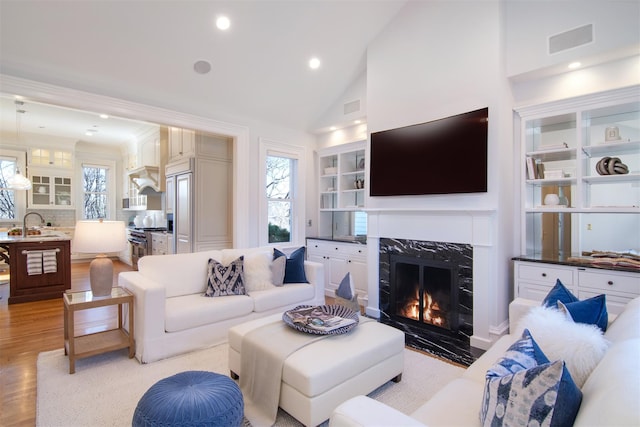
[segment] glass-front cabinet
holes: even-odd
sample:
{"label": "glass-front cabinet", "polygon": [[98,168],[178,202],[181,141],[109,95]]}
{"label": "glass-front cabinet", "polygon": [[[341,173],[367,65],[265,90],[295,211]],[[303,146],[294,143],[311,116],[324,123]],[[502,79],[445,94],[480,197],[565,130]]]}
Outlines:
{"label": "glass-front cabinet", "polygon": [[539,255],[549,259],[585,255],[598,251],[613,252],[640,251],[640,87],[633,87],[520,109],[522,166],[521,173],[522,243],[522,255]]}
{"label": "glass-front cabinet", "polygon": [[32,187],[30,191],[30,207],[42,209],[73,209],[72,176],[59,176],[47,174],[36,171],[31,173]]}

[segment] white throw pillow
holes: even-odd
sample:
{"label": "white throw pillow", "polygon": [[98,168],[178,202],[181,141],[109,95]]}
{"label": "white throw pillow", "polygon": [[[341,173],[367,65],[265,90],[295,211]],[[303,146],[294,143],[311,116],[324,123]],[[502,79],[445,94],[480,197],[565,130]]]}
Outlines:
{"label": "white throw pillow", "polygon": [[609,346],[609,342],[605,339],[601,330],[595,325],[574,322],[558,309],[549,307],[534,307],[519,322],[516,331],[510,331],[513,335],[520,336],[525,328],[529,329],[531,335],[538,344],[550,361],[561,360],[565,361],[567,367],[575,383],[581,388],[593,370],[604,356]]}
{"label": "white throw pillow", "polygon": [[268,249],[249,249],[245,250],[239,249],[224,249],[222,263],[226,265],[241,255],[244,255],[244,281],[247,292],[271,289],[273,285],[271,281],[271,272],[272,252]]}

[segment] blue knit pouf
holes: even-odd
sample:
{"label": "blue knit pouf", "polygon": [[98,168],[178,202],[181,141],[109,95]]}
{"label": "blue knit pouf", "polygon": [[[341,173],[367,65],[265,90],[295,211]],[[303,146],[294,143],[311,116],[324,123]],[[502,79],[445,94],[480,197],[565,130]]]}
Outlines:
{"label": "blue knit pouf", "polygon": [[222,427],[239,426],[243,424],[244,407],[242,394],[237,384],[227,376],[205,371],[186,371],[161,380],[154,384],[142,397],[138,403],[133,416],[132,426],[218,426]]}

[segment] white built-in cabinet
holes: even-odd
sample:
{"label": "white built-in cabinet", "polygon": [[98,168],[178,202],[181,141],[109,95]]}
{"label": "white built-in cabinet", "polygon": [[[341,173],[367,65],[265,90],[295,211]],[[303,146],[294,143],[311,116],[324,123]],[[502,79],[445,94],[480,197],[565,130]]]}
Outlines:
{"label": "white built-in cabinet", "polygon": [[319,179],[320,211],[353,210],[363,209],[366,184],[365,179],[365,140],[352,143],[344,144],[319,151]]}
{"label": "white built-in cabinet", "polygon": [[33,183],[32,188],[28,193],[28,207],[34,209],[74,209],[74,200],[73,157],[73,152],[51,148],[30,148],[28,157],[29,177]]}
{"label": "white built-in cabinet", "polygon": [[626,303],[640,294],[640,272],[620,265],[608,265],[600,262],[595,269],[589,256],[596,252],[613,252],[619,254],[640,250],[640,85],[517,109],[520,130],[521,176],[521,256],[514,258],[514,295],[541,301],[559,278],[580,300],[605,293],[609,312],[619,313]]}
{"label": "white built-in cabinet", "polygon": [[166,165],[166,180],[167,192],[165,202],[167,213],[174,213],[174,244],[176,253],[181,253],[233,247],[232,193],[233,181],[232,175],[233,165],[233,144],[230,138],[196,132],[194,132],[194,145],[189,157],[183,157]]}
{"label": "white built-in cabinet", "polygon": [[618,271],[557,264],[521,261],[515,261],[514,265],[515,297],[520,297],[538,301],[542,301],[553,287],[558,279],[578,298],[582,300],[602,294],[606,294],[607,309],[609,313],[616,314],[620,313],[628,302],[640,295],[640,272]]}
{"label": "white built-in cabinet", "polygon": [[[612,251],[640,250],[640,87],[636,86],[582,97],[518,109],[521,127],[521,222],[522,242],[521,253],[527,255],[548,254],[565,257],[595,250]],[[603,173],[601,166],[608,158],[626,166],[628,173],[622,173],[622,168],[610,168],[612,173]]]}
{"label": "white built-in cabinet", "polygon": [[174,127],[169,127],[169,162],[172,162],[195,156],[195,143],[196,131]]}
{"label": "white built-in cabinet", "polygon": [[307,239],[307,260],[320,263],[324,266],[325,280],[325,295],[333,297],[340,283],[347,273],[351,273],[354,283],[360,304],[365,306],[368,299],[368,289],[367,278],[368,276],[366,259],[367,255],[367,244],[338,242],[329,240],[315,239],[310,239]]}

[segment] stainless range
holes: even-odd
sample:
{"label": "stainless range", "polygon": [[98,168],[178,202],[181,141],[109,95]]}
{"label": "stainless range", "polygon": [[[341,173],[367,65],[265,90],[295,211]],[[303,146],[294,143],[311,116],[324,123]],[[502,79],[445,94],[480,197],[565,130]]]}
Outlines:
{"label": "stainless range", "polygon": [[128,240],[131,246],[131,259],[133,268],[137,271],[138,265],[138,260],[144,256],[151,254],[151,232],[159,232],[166,231],[167,227],[129,227],[128,232]]}

